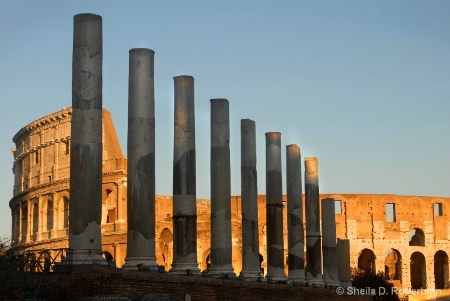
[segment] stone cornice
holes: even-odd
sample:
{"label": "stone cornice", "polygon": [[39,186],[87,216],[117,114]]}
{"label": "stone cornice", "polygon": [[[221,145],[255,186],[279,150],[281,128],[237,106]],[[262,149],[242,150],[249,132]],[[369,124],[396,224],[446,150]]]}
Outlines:
{"label": "stone cornice", "polygon": [[72,108],[70,107],[68,108],[63,108],[63,109],[59,111],[45,116],[36,120],[19,130],[13,138],[13,142],[17,144],[22,138],[25,135],[31,131],[41,127],[48,126],[55,123],[55,122],[63,120],[69,118],[71,118],[72,112]]}
{"label": "stone cornice", "polygon": [[[14,162],[15,162],[30,154],[31,153],[35,152],[39,149],[52,145],[53,145],[56,143],[68,143],[71,139],[71,137],[70,136],[66,136],[66,137],[54,139],[50,141],[36,145],[22,153],[14,157]],[[15,153],[15,149],[13,149],[13,154]]]}

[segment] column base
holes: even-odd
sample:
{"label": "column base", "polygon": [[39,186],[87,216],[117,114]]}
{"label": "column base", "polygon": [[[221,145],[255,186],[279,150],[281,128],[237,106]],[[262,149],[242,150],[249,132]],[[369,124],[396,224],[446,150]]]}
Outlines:
{"label": "column base", "polygon": [[261,271],[254,271],[248,270],[244,271],[244,270],[240,273],[239,277],[241,280],[248,281],[257,281],[262,278],[264,278],[264,277]]}
{"label": "column base", "polygon": [[234,272],[234,270],[231,264],[226,264],[228,265],[219,266],[215,265],[217,266],[211,265],[211,266],[208,270],[208,277],[219,278],[235,277],[236,275]]}
{"label": "column base", "polygon": [[201,275],[200,270],[198,267],[198,265],[194,265],[190,263],[179,263],[175,264],[172,264],[172,268],[169,270],[169,274],[182,275]]}
{"label": "column base", "polygon": [[159,266],[156,262],[156,258],[152,257],[131,257],[129,258],[125,258],[125,264],[121,267],[125,270],[130,270],[149,271],[158,271]]}
{"label": "column base", "polygon": [[267,280],[270,282],[270,280],[277,281],[283,281],[287,280],[287,278],[286,276],[283,268],[277,268],[269,266],[268,267],[268,271],[266,275]]}
{"label": "column base", "polygon": [[305,270],[304,269],[300,269],[298,270],[289,270],[288,273],[288,277],[289,281],[293,281],[300,282],[304,283],[306,280]]}
{"label": "column base", "polygon": [[315,285],[318,287],[324,287],[325,283],[323,279],[322,274],[317,274],[317,277],[313,277],[308,271],[306,277],[306,282],[312,285],[311,286],[312,288],[314,284]]}
{"label": "column base", "polygon": [[102,256],[102,250],[72,250],[72,270],[90,270],[103,269],[107,269],[109,266],[108,262]]}

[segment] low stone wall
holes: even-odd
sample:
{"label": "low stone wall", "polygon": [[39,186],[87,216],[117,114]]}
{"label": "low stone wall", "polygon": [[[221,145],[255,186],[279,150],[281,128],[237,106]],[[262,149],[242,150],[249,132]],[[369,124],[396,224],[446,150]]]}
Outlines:
{"label": "low stone wall", "polygon": [[47,301],[56,300],[78,300],[89,297],[126,297],[132,300],[142,300],[147,295],[162,294],[184,300],[187,293],[194,300],[296,300],[300,301],[317,300],[345,300],[359,301],[372,300],[367,296],[357,296],[339,295],[333,290],[304,287],[282,284],[273,284],[243,281],[236,279],[217,279],[198,276],[185,276],[144,272],[137,272],[117,270],[96,271],[96,272],[77,271],[59,280],[61,285],[47,284],[45,297]]}

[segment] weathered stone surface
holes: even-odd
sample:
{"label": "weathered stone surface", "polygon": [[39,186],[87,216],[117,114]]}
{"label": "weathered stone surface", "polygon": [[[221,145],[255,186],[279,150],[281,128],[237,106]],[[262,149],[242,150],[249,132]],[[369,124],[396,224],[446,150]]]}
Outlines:
{"label": "weathered stone surface", "polygon": [[287,217],[288,251],[288,276],[289,280],[301,281],[305,281],[304,258],[304,239],[303,216],[302,189],[301,160],[300,148],[296,145],[288,145],[286,148],[286,161],[287,201]]}
{"label": "weathered stone surface", "polygon": [[194,78],[191,76],[176,76],[174,79],[175,100],[174,129],[174,151],[173,174],[173,232],[174,236],[173,247],[173,259],[171,273],[185,274],[187,270],[194,272],[199,272],[197,260],[197,232],[196,187],[195,144],[195,125],[194,102]]}
{"label": "weathered stone surface", "polygon": [[339,285],[338,270],[338,259],[337,255],[336,234],[335,211],[335,200],[332,198],[322,199],[322,240],[323,262],[323,270],[324,280],[326,284],[331,285]]}
{"label": "weathered stone surface", "polygon": [[127,199],[128,211],[128,231],[127,256],[124,268],[137,270],[139,265],[157,269],[155,253],[155,138],[154,61],[154,53],[152,49],[130,49],[129,56],[129,89],[128,112],[128,195]]}
{"label": "weathered stone surface", "polygon": [[229,143],[230,139],[229,126],[229,103],[227,99],[211,99],[211,163],[210,167],[211,181],[211,265],[209,269],[210,275],[220,276],[234,273],[232,265],[231,220],[231,185],[230,162],[230,154]]}
{"label": "weathered stone surface", "polygon": [[284,280],[286,277],[284,271],[284,254],[283,231],[283,214],[282,191],[281,156],[281,133],[277,132],[268,132],[266,135],[266,191],[267,195],[266,214],[267,236],[267,272],[266,277],[276,280]]}
{"label": "weathered stone surface", "polygon": [[73,251],[73,265],[90,265],[103,261],[101,257],[101,229],[100,231],[102,200],[101,192],[102,182],[102,19],[99,15],[87,14],[79,14],[74,17],[73,59],[72,70],[72,116],[70,158],[71,165],[70,174],[70,211],[69,246]]}

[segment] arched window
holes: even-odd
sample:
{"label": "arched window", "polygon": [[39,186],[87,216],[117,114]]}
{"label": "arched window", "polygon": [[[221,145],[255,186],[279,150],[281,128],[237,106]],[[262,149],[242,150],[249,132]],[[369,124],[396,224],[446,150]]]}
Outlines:
{"label": "arched window", "polygon": [[390,249],[386,252],[385,263],[385,276],[387,280],[394,281],[400,281],[401,284],[402,270],[402,259],[401,255],[399,251],[395,249]]}
{"label": "arched window", "polygon": [[372,250],[368,249],[363,249],[360,254],[358,260],[358,268],[367,272],[375,273],[376,272],[375,259],[376,259],[375,255]]}
{"label": "arched window", "polygon": [[425,289],[427,288],[426,279],[426,265],[425,258],[423,254],[419,252],[415,252],[411,255],[410,262],[410,268],[411,288],[414,289]]}
{"label": "arched window", "polygon": [[440,250],[435,253],[434,258],[434,268],[435,288],[438,289],[444,289],[448,287],[448,283],[449,271],[448,263],[449,259],[447,253],[444,251]]}
{"label": "arched window", "polygon": [[420,246],[424,247],[425,245],[425,237],[424,233],[421,229],[417,228],[415,228],[411,230],[409,236],[409,246]]}
{"label": "arched window", "polygon": [[47,202],[47,231],[51,231],[53,228],[53,202],[50,198]]}

